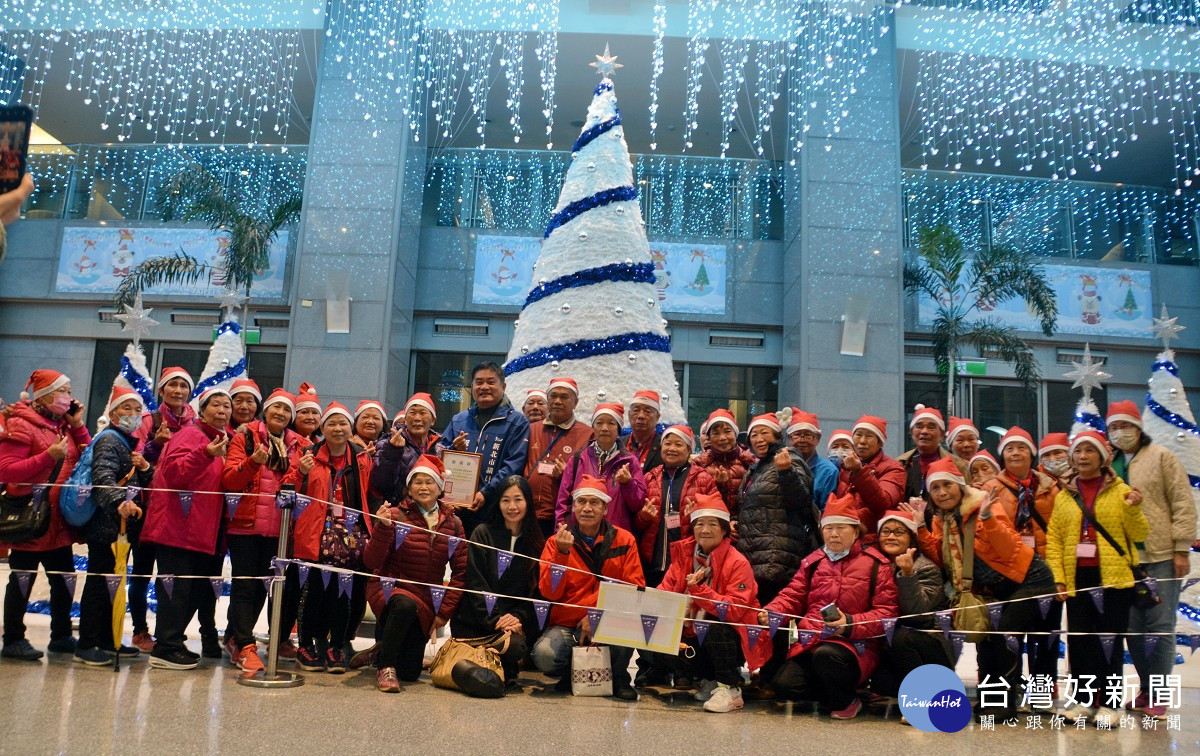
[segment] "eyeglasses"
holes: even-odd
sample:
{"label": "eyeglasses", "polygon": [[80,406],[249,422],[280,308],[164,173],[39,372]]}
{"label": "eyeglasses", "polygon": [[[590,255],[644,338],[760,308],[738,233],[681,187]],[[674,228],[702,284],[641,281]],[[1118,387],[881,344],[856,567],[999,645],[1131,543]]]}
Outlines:
{"label": "eyeglasses", "polygon": [[796,432],[793,437],[802,440],[812,441],[817,439],[818,435],[811,432],[806,431]]}
{"label": "eyeglasses", "polygon": [[910,532],[907,528],[884,528],[879,531],[879,536],[891,536],[893,537],[902,536]]}

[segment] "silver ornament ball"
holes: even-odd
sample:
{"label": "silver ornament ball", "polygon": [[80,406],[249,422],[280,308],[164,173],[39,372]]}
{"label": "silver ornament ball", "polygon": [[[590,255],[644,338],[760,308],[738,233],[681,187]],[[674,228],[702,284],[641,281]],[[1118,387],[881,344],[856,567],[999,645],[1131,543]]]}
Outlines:
{"label": "silver ornament ball", "polygon": [[1178,389],[1174,387],[1173,387],[1169,389],[1169,394],[1173,396],[1177,394],[1178,393]]}
{"label": "silver ornament ball", "polygon": [[580,231],[579,234],[579,239],[582,240],[587,240],[588,238],[588,233],[585,231]]}
{"label": "silver ornament ball", "polygon": [[607,396],[607,391],[603,388],[597,390],[596,394],[598,401],[603,401]]}
{"label": "silver ornament ball", "polygon": [[615,208],[617,214],[619,214],[623,215],[625,211],[624,207],[623,206],[619,206]]}
{"label": "silver ornament ball", "polygon": [[560,308],[561,312],[565,314],[570,312],[572,306],[568,303],[563,303]]}
{"label": "silver ornament ball", "polygon": [[550,362],[550,366],[553,371],[557,371],[559,369],[560,365],[559,361],[555,360]]}
{"label": "silver ornament ball", "polygon": [[1186,433],[1182,431],[1180,431],[1176,433],[1176,438],[1178,441],[1182,441],[1186,439]]}
{"label": "silver ornament ball", "polygon": [[221,363],[223,367],[228,368],[230,363],[228,359],[226,358],[222,358]]}
{"label": "silver ornament ball", "polygon": [[646,301],[647,306],[651,308],[653,308],[654,307],[656,302],[653,298],[648,298]]}
{"label": "silver ornament ball", "polygon": [[526,355],[529,351],[529,346],[527,345],[522,345],[520,349],[521,353]]}
{"label": "silver ornament ball", "polygon": [[625,265],[631,265],[633,264],[633,260],[631,258],[627,258],[623,261]]}
{"label": "silver ornament ball", "polygon": [[624,313],[623,307],[618,306],[614,308],[614,313],[617,317],[621,317]]}
{"label": "silver ornament ball", "polygon": [[633,364],[637,362],[637,355],[633,353],[629,354],[627,360],[628,358],[629,363]]}
{"label": "silver ornament ball", "polygon": [[589,162],[587,165],[587,170],[591,171],[595,171],[596,169],[596,164],[593,162]]}

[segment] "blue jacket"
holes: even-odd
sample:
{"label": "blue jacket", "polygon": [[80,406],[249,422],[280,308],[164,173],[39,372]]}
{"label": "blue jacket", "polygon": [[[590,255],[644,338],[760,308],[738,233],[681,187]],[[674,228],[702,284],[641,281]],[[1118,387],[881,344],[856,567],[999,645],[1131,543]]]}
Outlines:
{"label": "blue jacket", "polygon": [[480,491],[486,496],[484,505],[477,513],[463,508],[457,512],[468,534],[480,523],[488,522],[499,498],[498,484],[510,475],[523,475],[528,453],[529,424],[523,413],[513,408],[506,396],[501,401],[493,417],[480,428],[477,420],[478,410],[474,403],[466,410],[455,415],[437,442],[438,447],[452,449],[454,440],[462,432],[468,433],[466,451],[482,455]]}
{"label": "blue jacket", "polygon": [[836,490],[838,483],[839,469],[833,462],[818,453],[814,453],[811,459],[805,459],[813,474],[813,502],[819,509],[823,511],[829,496]]}

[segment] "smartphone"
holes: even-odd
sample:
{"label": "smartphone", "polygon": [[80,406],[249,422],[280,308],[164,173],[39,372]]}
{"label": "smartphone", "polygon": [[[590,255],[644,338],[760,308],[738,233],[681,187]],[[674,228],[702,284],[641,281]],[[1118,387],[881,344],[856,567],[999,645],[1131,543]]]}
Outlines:
{"label": "smartphone", "polygon": [[69,414],[74,415],[78,413],[81,408],[81,406],[77,400],[72,399],[69,408]]}
{"label": "smartphone", "polygon": [[7,192],[17,188],[26,172],[30,132],[33,120],[33,109],[27,106],[1,106],[0,111],[0,193]]}
{"label": "smartphone", "polygon": [[833,622],[837,620],[841,614],[835,603],[829,603],[821,608],[820,612],[822,619],[826,622]]}

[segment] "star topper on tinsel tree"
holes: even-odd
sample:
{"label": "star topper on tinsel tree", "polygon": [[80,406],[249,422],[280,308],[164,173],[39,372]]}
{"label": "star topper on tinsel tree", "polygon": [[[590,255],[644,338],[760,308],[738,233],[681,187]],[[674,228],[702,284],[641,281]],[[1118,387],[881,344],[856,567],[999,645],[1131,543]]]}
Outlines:
{"label": "star topper on tinsel tree", "polygon": [[1169,317],[1165,302],[1161,309],[1161,317],[1154,318],[1151,330],[1155,338],[1163,342],[1164,351],[1171,349],[1170,342],[1179,338],[1179,332],[1187,328],[1177,324],[1178,317]]}
{"label": "star topper on tinsel tree", "polygon": [[1094,361],[1090,353],[1090,344],[1085,343],[1084,353],[1082,361],[1073,361],[1074,368],[1064,374],[1064,377],[1073,380],[1072,388],[1082,388],[1084,397],[1090,399],[1092,390],[1101,387],[1103,382],[1113,376],[1102,370],[1104,360]]}
{"label": "star topper on tinsel tree", "polygon": [[220,303],[224,314],[223,321],[236,321],[237,317],[236,310],[241,308],[248,298],[231,290],[226,289],[223,295],[217,298]]}
{"label": "star topper on tinsel tree", "polygon": [[133,305],[125,307],[124,311],[113,316],[122,323],[122,332],[132,333],[131,340],[134,346],[138,346],[142,336],[148,335],[151,327],[160,324],[149,316],[153,308],[143,308],[142,303],[142,297],[139,291]]}
{"label": "star topper on tinsel tree", "polygon": [[597,74],[605,78],[612,76],[616,70],[625,66],[616,62],[617,56],[611,55],[607,42],[603,55],[595,55],[596,61],[588,65],[596,69]]}

